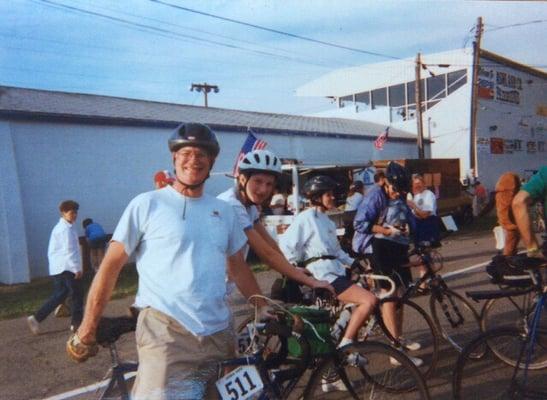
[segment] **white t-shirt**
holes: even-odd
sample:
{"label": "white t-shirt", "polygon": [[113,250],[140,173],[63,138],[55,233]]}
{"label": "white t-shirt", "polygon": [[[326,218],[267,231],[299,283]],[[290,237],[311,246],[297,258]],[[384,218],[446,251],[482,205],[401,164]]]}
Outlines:
{"label": "white t-shirt", "polygon": [[192,198],[183,196],[170,186],[161,189],[141,194],[132,200],[125,210],[114,232],[112,239],[124,245],[125,251],[128,255],[135,254],[139,279],[139,284],[136,302],[140,307],[152,307],[172,317],[196,336],[207,336],[226,329],[229,324],[229,312],[226,302],[226,280],[227,257],[233,255],[245,245],[246,238],[232,209],[229,204],[206,194],[198,198]]}
{"label": "white t-shirt", "polygon": [[[272,198],[270,202],[270,206],[272,210],[273,215],[283,215],[285,210],[284,211],[285,205],[285,196],[281,193],[277,193],[272,196]],[[275,207],[275,208],[272,206],[283,206],[281,207]]]}
{"label": "white t-shirt", "polygon": [[356,211],[364,196],[360,193],[359,192],[355,192],[352,196],[347,197],[346,201],[345,210],[346,211]]}
{"label": "white t-shirt", "polygon": [[295,219],[284,234],[280,235],[279,244],[280,248],[289,262],[295,263],[307,260],[314,257],[325,256],[335,256],[337,259],[318,260],[307,265],[306,267],[313,275],[315,279],[333,282],[336,278],[345,276],[345,269],[343,265],[351,265],[354,260],[341,249],[336,234],[336,227],[333,221],[324,213],[318,211],[314,208],[310,208],[297,215]]}
{"label": "white t-shirt", "polygon": [[50,275],[55,275],[60,274],[65,271],[69,271],[75,273],[82,271],[82,261],[79,244],[78,236],[75,227],[62,217],[52,230],[48,247],[48,253],[49,271]]}
{"label": "white t-shirt", "polygon": [[431,215],[436,215],[437,211],[436,200],[435,194],[427,189],[422,192],[413,196],[413,201],[420,210],[424,211],[431,212]]}
{"label": "white t-shirt", "polygon": [[[258,222],[260,217],[257,207],[254,205],[248,206],[250,207],[245,207],[237,197],[236,194],[235,188],[231,188],[226,191],[218,195],[217,198],[222,200],[228,203],[233,209],[239,222],[241,228],[245,231],[249,229],[253,228],[254,224]],[[249,245],[246,243],[244,253],[245,258],[247,257],[249,249]]]}

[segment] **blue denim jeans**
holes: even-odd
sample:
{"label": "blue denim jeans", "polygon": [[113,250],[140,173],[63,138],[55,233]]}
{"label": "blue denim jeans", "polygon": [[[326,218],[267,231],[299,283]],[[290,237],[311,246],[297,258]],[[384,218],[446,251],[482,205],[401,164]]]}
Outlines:
{"label": "blue denim jeans", "polygon": [[60,274],[52,276],[54,285],[54,290],[52,294],[34,315],[37,321],[41,322],[46,319],[48,315],[52,313],[58,305],[63,303],[68,296],[72,295],[71,325],[78,327],[82,321],[83,313],[83,295],[82,279],[75,279],[75,274],[69,271],[65,271]]}

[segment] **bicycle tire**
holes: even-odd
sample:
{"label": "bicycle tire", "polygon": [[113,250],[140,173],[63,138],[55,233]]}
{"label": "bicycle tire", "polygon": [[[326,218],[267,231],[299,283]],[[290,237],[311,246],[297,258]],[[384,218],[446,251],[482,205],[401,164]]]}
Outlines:
{"label": "bicycle tire", "polygon": [[[428,390],[423,377],[419,371],[405,355],[384,343],[371,341],[349,345],[332,356],[327,358],[313,371],[304,393],[303,400],[316,400],[350,398],[369,398],[372,394],[377,400],[392,398],[396,396],[398,400],[426,400],[430,398]],[[358,354],[367,360],[366,365],[357,366],[347,363],[347,354]],[[332,388],[333,382],[342,382],[346,380],[347,384],[340,384],[347,390],[337,390]],[[397,361],[398,365],[392,365],[391,358]],[[330,383],[331,387],[327,388],[323,385]]]}
{"label": "bicycle tire", "polygon": [[[541,399],[547,398],[547,384],[544,371],[517,368],[499,360],[499,355],[484,349],[491,348],[491,342],[506,343],[505,351],[506,355],[512,353],[511,358],[518,359],[527,341],[521,330],[514,328],[499,328],[482,334],[466,346],[458,358],[452,382],[454,398],[458,400],[463,400],[479,397],[483,400],[514,399],[530,398]],[[521,388],[525,375],[529,385],[525,394]],[[547,358],[547,349],[540,349],[543,358]],[[482,352],[483,356],[478,358],[471,355]],[[534,357],[539,357],[536,351],[534,347]],[[547,331],[541,333],[547,336]]]}
{"label": "bicycle tire", "polygon": [[[424,377],[429,377],[435,370],[438,359],[439,335],[434,323],[429,315],[417,304],[414,301],[397,298],[387,298],[381,300],[380,305],[393,302],[400,302],[403,306],[403,325],[401,330],[403,337],[409,341],[418,342],[421,346],[420,350],[412,351],[405,349],[409,355],[422,359],[424,363],[419,369]],[[376,337],[372,337],[373,340],[380,341],[389,340],[390,343],[397,345],[387,328],[384,321],[380,318],[378,322],[382,330],[384,339]]]}
{"label": "bicycle tire", "polygon": [[[484,305],[481,312],[481,330],[484,332],[502,327],[514,327],[520,329],[524,329],[525,321],[523,316],[528,315],[528,321],[529,323],[536,305],[533,302],[535,294],[532,292],[525,294],[488,300]],[[542,328],[547,329],[547,320],[543,319],[540,323]]]}
{"label": "bicycle tire", "polygon": [[[430,311],[438,331],[457,351],[461,352],[465,346],[467,344],[481,333],[480,326],[480,317],[471,304],[464,297],[449,289],[445,288],[436,293],[432,293],[430,299]],[[443,305],[447,307],[448,317],[443,309]]]}

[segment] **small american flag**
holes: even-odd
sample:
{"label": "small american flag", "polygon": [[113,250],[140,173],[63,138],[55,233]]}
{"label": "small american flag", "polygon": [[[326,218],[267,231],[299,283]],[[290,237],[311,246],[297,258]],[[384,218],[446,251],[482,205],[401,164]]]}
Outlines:
{"label": "small american flag", "polygon": [[238,176],[238,165],[245,155],[249,152],[266,148],[267,144],[265,141],[256,138],[256,137],[249,127],[247,137],[236,159],[233,169],[233,176],[236,177]]}
{"label": "small american flag", "polygon": [[385,131],[381,133],[378,137],[374,142],[374,145],[377,150],[383,150],[384,144],[387,142],[389,133],[389,127],[386,127]]}

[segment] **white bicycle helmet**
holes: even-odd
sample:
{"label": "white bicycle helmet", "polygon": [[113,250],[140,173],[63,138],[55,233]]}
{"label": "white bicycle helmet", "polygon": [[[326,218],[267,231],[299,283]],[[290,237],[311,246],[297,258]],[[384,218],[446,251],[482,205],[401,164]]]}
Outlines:
{"label": "white bicycle helmet", "polygon": [[243,174],[262,173],[268,173],[278,177],[281,173],[281,162],[273,153],[267,150],[255,150],[246,154],[239,163],[239,172]]}

